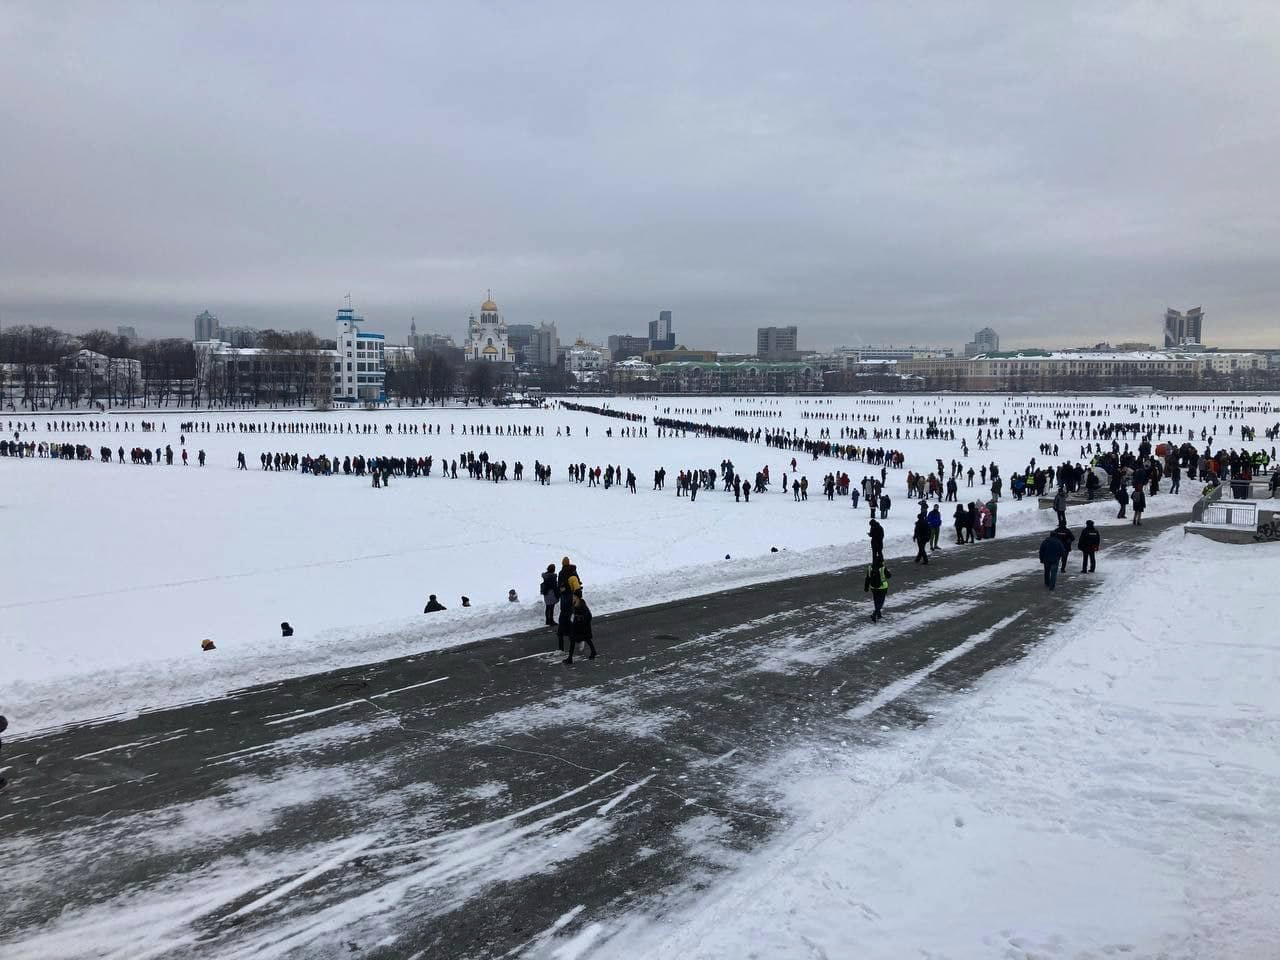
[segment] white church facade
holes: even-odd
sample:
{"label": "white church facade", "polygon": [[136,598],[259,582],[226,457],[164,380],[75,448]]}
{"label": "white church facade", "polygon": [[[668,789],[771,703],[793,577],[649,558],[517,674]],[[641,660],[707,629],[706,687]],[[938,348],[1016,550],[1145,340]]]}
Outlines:
{"label": "white church facade", "polygon": [[472,314],[468,321],[468,335],[464,347],[464,359],[468,362],[474,361],[507,363],[514,362],[516,356],[509,343],[507,326],[502,318],[494,301],[490,297],[481,305],[479,318]]}

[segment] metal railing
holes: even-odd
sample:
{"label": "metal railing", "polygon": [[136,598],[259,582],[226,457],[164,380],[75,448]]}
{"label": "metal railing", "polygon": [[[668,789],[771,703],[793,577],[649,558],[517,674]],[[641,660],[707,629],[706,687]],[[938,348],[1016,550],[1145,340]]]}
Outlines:
{"label": "metal railing", "polygon": [[1204,517],[1208,507],[1218,504],[1225,488],[1220,484],[1209,489],[1192,507],[1192,522],[1205,522]]}
{"label": "metal railing", "polygon": [[1200,523],[1237,527],[1244,529],[1256,530],[1258,523],[1258,504],[1248,501],[1234,501],[1228,500],[1206,504]]}

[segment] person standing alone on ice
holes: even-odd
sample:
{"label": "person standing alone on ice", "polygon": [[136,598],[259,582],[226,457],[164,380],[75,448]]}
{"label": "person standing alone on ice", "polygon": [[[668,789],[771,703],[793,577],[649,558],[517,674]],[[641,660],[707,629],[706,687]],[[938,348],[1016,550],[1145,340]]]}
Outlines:
{"label": "person standing alone on ice", "polygon": [[885,566],[883,557],[876,553],[868,567],[864,583],[864,592],[872,592],[874,608],[871,617],[872,622],[878,622],[882,617],[882,608],[887,595],[891,575]]}
{"label": "person standing alone on ice", "polygon": [[1064,555],[1064,549],[1062,541],[1050,533],[1041,543],[1039,550],[1039,559],[1044,568],[1044,581],[1047,588],[1052,591],[1056,589],[1056,581],[1060,563]]}

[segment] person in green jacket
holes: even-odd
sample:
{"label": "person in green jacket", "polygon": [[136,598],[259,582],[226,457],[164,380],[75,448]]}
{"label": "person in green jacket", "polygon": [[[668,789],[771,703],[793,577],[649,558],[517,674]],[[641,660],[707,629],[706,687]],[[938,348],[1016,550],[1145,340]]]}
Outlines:
{"label": "person in green jacket", "polygon": [[876,554],[868,567],[864,583],[864,592],[872,592],[874,608],[871,618],[872,622],[876,622],[882,618],[882,608],[888,592],[891,574],[885,566],[882,555]]}

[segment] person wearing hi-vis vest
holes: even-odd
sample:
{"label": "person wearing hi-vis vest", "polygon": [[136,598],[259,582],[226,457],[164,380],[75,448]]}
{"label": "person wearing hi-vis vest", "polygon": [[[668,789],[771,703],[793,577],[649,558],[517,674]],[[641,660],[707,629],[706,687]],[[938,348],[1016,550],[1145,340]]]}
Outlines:
{"label": "person wearing hi-vis vest", "polygon": [[882,609],[889,587],[890,573],[885,566],[882,555],[876,554],[867,569],[867,573],[864,582],[864,592],[872,592],[874,608],[871,620],[875,622],[882,618]]}

